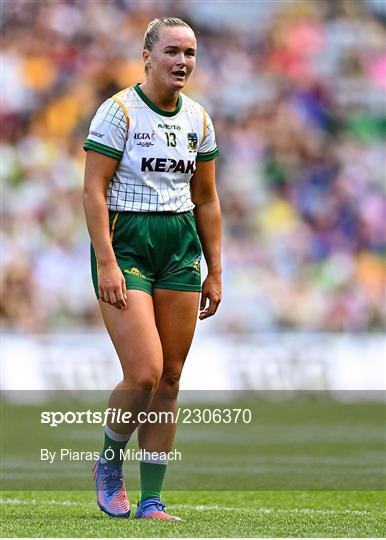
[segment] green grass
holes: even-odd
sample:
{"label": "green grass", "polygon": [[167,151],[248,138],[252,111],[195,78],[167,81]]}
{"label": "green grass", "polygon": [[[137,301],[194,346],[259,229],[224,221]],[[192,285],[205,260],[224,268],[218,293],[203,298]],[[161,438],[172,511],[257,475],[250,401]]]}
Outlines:
{"label": "green grass", "polygon": [[[50,428],[40,423],[40,410],[66,410],[57,403],[18,405],[3,401],[2,416],[2,536],[9,537],[328,537],[386,537],[385,492],[385,409],[383,403],[339,403],[324,396],[276,402],[259,400],[251,393],[249,399],[238,406],[251,408],[253,420],[250,424],[181,424],[178,428],[175,447],[182,453],[183,461],[171,463],[166,477],[164,499],[170,512],[184,518],[182,523],[160,523],[143,520],[109,518],[97,509],[89,462],[65,463],[58,461],[51,465],[40,460],[40,448],[58,449],[67,447],[77,450],[95,451],[100,449],[102,439],[101,426],[73,425]],[[131,500],[135,503],[138,493],[138,464],[129,462],[125,464],[126,482]],[[73,410],[86,410],[88,403],[76,403],[70,393],[67,400]],[[94,410],[103,410],[105,402]],[[135,438],[129,445],[135,448]],[[233,402],[225,406],[236,407]]]}
{"label": "green grass", "polygon": [[[183,518],[183,522],[173,523],[128,519],[109,518],[97,509],[94,492],[4,492],[2,500],[2,521],[1,536],[6,537],[262,537],[382,537],[386,535],[385,518],[385,495],[379,492],[173,492],[165,493],[169,511]],[[128,493],[134,502],[136,494]]]}
{"label": "green grass", "polygon": [[[175,448],[181,452],[182,459],[171,464],[164,489],[172,491],[352,491],[386,491],[385,456],[385,409],[383,403],[338,403],[323,395],[321,399],[299,399],[277,402],[251,400],[238,403],[240,408],[252,408],[252,423],[224,424],[182,424],[178,426]],[[65,406],[53,403],[41,406],[33,405],[19,406],[8,402],[2,405],[2,469],[3,491],[54,491],[59,489],[66,491],[91,491],[93,487],[90,472],[90,461],[72,461],[56,459],[53,465],[40,460],[40,449],[45,448],[57,451],[59,457],[61,448],[70,448],[75,451],[99,451],[102,443],[102,429],[100,425],[74,424],[51,427],[40,423],[40,410],[65,410]],[[138,463],[129,461],[124,465],[131,490],[138,489]],[[90,406],[86,403],[76,403],[70,394],[67,405],[74,410],[85,410]],[[135,435],[128,446],[136,448]],[[100,404],[95,410],[103,410],[106,404]],[[234,402],[227,407],[237,407]]]}

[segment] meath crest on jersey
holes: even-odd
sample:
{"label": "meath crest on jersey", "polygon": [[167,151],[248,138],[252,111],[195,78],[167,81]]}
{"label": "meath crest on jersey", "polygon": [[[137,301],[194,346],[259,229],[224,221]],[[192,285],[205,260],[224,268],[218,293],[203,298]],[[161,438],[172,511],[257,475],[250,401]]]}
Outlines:
{"label": "meath crest on jersey", "polygon": [[189,152],[193,152],[197,151],[198,141],[198,137],[196,132],[189,132],[187,136],[188,138],[188,148]]}

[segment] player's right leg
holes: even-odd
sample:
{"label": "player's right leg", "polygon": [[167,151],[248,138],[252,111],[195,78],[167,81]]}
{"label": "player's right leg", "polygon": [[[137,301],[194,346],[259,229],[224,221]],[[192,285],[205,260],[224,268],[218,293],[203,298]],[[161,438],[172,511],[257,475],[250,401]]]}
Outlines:
{"label": "player's right leg", "polygon": [[112,422],[108,423],[105,435],[105,445],[100,458],[94,465],[94,475],[97,485],[98,505],[107,514],[118,517],[128,517],[130,512],[125,487],[122,470],[122,456],[120,455],[131,435],[137,426],[137,416],[140,411],[147,411],[160,378],[163,364],[161,344],[155,322],[152,297],[147,292],[136,290],[127,290],[127,306],[126,310],[120,310],[108,304],[100,302],[100,306],[103,318],[121,363],[123,374],[123,379],[112,392],[109,400],[108,407],[131,413],[130,423]]}

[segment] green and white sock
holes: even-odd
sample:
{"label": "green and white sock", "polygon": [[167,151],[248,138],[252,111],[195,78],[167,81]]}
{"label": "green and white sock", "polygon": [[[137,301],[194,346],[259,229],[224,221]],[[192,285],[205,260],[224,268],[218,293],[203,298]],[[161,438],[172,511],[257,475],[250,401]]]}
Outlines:
{"label": "green and white sock", "polygon": [[160,498],[160,496],[167,466],[167,460],[157,459],[153,459],[144,459],[140,461],[140,473],[141,489],[140,502],[146,499],[153,498]]}
{"label": "green and white sock", "polygon": [[100,457],[104,457],[108,462],[113,464],[122,466],[123,462],[122,454],[124,451],[128,441],[130,440],[131,434],[122,434],[114,432],[107,424],[105,430],[104,446]]}

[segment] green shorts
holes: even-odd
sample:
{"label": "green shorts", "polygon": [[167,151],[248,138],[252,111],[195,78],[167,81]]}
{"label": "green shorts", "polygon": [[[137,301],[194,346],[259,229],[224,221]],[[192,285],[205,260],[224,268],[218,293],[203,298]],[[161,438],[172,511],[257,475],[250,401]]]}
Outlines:
{"label": "green shorts", "polygon": [[[153,288],[159,288],[186,291],[201,291],[201,285],[200,264],[202,249],[196,228],[195,219],[191,212],[177,213],[162,212],[158,213],[118,212],[109,212],[110,234],[113,247],[118,264],[125,278],[127,289],[142,290],[152,295]],[[97,263],[94,250],[91,245],[91,265],[93,284],[98,299],[99,297]]]}

